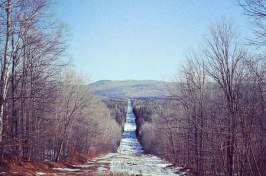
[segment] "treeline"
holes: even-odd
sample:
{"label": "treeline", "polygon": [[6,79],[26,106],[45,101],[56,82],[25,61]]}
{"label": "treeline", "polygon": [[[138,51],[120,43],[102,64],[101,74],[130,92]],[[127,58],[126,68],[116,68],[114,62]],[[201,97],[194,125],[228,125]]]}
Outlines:
{"label": "treeline", "polygon": [[[92,95],[88,86],[85,78],[71,69],[68,62],[64,60],[66,53],[66,48],[67,34],[64,25],[56,20],[51,11],[51,1],[47,0],[4,0],[0,2],[0,105],[0,157],[23,157],[29,160],[48,160],[57,161],[71,155],[76,152],[85,153],[95,153],[112,151],[116,150],[121,134],[122,127],[116,121],[116,113],[127,113],[121,110],[114,112],[107,107],[107,105]],[[117,106],[122,102],[116,102]]]}
{"label": "treeline", "polygon": [[199,50],[191,52],[187,57],[187,62],[174,81],[173,85],[169,87],[169,102],[134,102],[134,111],[138,117],[138,121],[142,124],[139,130],[140,139],[145,138],[142,142],[145,150],[161,155],[175,163],[184,165],[193,168],[196,175],[222,175],[231,176],[235,175],[244,176],[257,175],[259,176],[266,175],[266,170],[265,166],[266,162],[266,122],[265,113],[266,105],[265,101],[266,97],[265,91],[266,87],[265,70],[265,19],[266,15],[265,6],[265,1],[255,1],[247,0],[242,2],[243,7],[248,15],[255,18],[255,37],[250,39],[245,45],[241,44],[243,40],[236,27],[231,23],[224,19],[217,23],[212,25]]}
{"label": "treeline", "polygon": [[[180,157],[181,156],[177,155],[179,148],[177,145],[182,144],[177,141],[177,134],[172,131],[178,128],[178,123],[175,118],[176,118],[176,111],[180,104],[176,101],[164,100],[133,100],[133,111],[136,116],[137,130],[136,129],[138,139],[141,144],[143,148],[145,153],[150,154],[156,155],[166,159],[170,161],[174,164],[180,164]],[[166,125],[165,122],[170,122]]]}
{"label": "treeline", "polygon": [[[128,104],[126,100],[110,99],[103,99],[103,101],[111,111],[111,116],[114,117],[117,122],[120,126],[124,127],[125,121],[126,120],[127,106]],[[123,132],[123,127],[122,130]]]}

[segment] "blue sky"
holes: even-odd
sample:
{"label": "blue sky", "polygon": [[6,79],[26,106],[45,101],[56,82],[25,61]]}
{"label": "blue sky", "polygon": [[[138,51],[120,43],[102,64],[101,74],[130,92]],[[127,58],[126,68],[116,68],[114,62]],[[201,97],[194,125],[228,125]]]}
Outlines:
{"label": "blue sky", "polygon": [[127,79],[146,80],[170,80],[177,72],[184,62],[186,53],[189,49],[196,48],[202,40],[203,35],[207,34],[208,26],[224,17],[230,19],[244,31],[248,25],[248,20],[243,14],[242,9],[237,5],[237,1],[231,0],[58,0],[54,7],[57,14],[58,18],[69,25],[71,35],[69,45],[68,53],[72,59],[76,69],[90,76],[93,81],[104,80],[123,80]]}

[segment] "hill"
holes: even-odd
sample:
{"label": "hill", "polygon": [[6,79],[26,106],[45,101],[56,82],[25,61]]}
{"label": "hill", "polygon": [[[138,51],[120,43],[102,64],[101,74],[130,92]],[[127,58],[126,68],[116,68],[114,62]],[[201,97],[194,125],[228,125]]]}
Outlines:
{"label": "hill", "polygon": [[126,99],[130,98],[134,99],[162,99],[167,93],[167,82],[159,81],[144,80],[138,81],[140,80],[134,80],[118,81],[102,80],[104,81],[100,81],[90,84],[90,85],[95,95],[114,99]]}

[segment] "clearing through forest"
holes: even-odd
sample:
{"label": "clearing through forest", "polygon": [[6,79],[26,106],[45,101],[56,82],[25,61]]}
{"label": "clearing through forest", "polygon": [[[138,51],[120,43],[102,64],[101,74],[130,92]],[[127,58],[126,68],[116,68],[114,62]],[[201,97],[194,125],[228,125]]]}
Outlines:
{"label": "clearing through forest", "polygon": [[131,100],[128,100],[128,106],[126,120],[123,133],[121,142],[117,153],[110,153],[93,159],[89,161],[83,165],[79,165],[73,166],[77,169],[72,169],[54,168],[54,170],[72,172],[76,172],[72,175],[78,175],[84,173],[96,172],[100,174],[103,173],[131,174],[136,175],[142,175],[159,176],[170,175],[177,176],[180,168],[174,167],[167,161],[156,156],[143,154],[143,150],[140,144],[137,139],[136,132],[136,118],[133,112],[133,108]]}

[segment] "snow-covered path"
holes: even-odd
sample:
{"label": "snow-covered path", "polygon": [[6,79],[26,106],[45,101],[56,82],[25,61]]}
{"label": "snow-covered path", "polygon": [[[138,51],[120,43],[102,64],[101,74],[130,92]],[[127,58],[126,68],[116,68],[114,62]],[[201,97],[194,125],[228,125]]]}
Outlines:
{"label": "snow-covered path", "polygon": [[143,150],[140,144],[137,139],[136,134],[136,127],[135,116],[133,112],[133,109],[131,100],[128,100],[128,107],[125,126],[124,127],[124,131],[122,135],[122,139],[120,145],[118,149],[118,153],[110,153],[93,159],[82,165],[74,166],[82,171],[88,172],[97,170],[98,173],[117,173],[138,175],[161,176],[167,175],[172,176],[178,176],[179,168],[175,167],[172,167],[170,163],[158,157],[151,155],[147,155],[143,154]]}
{"label": "snow-covered path", "polygon": [[120,143],[120,145],[118,149],[118,153],[122,154],[126,154],[130,155],[135,154],[143,154],[143,151],[141,146],[139,142],[138,141],[136,134],[136,118],[133,112],[133,108],[131,100],[128,100],[128,106],[126,120],[124,127],[124,130],[122,134],[122,139]]}

